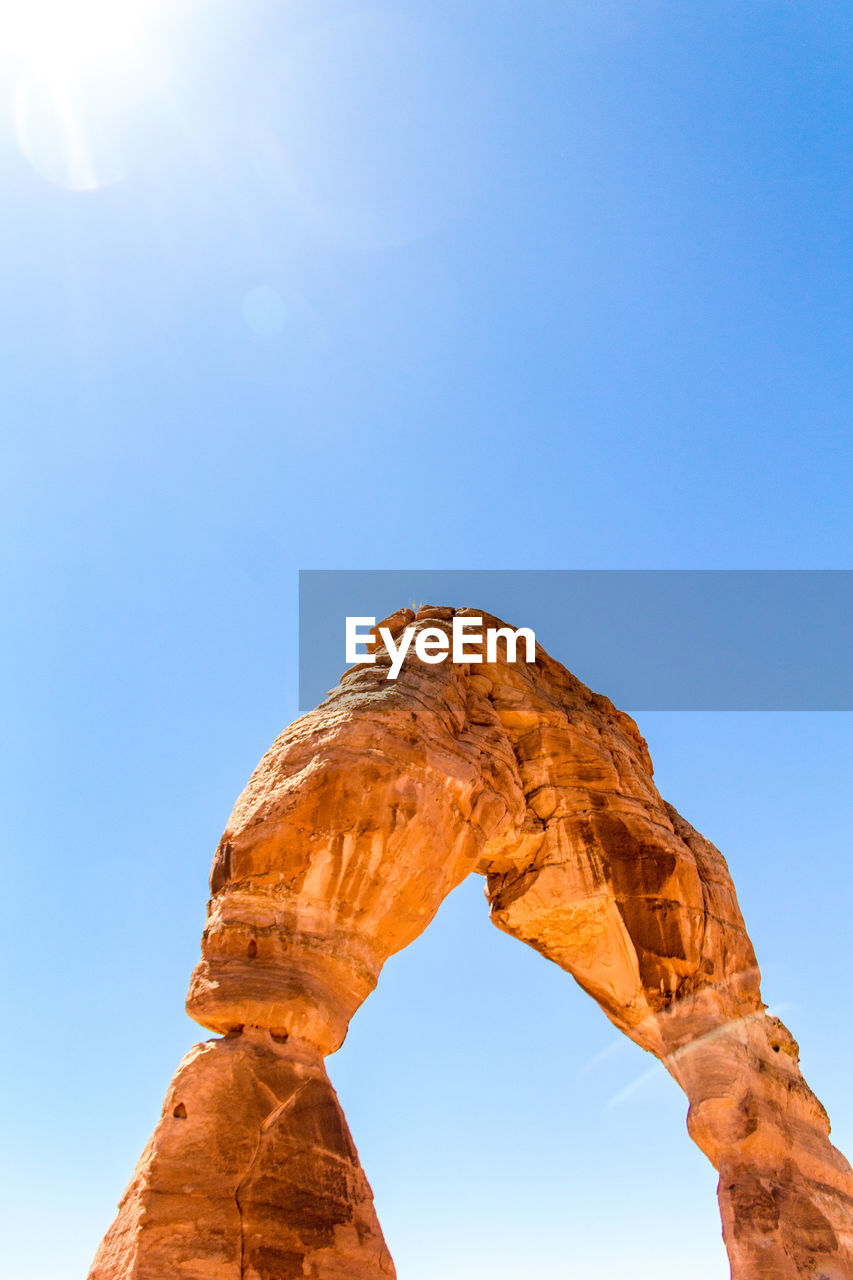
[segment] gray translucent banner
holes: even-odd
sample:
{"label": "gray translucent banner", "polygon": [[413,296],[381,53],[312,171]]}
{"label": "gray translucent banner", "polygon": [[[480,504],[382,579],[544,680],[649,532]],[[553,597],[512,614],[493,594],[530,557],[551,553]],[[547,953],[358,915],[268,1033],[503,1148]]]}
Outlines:
{"label": "gray translucent banner", "polygon": [[302,712],[320,703],[346,668],[345,617],[370,616],[380,621],[399,608],[435,604],[481,609],[516,627],[532,627],[540,644],[582,681],[626,711],[679,710],[853,710],[853,571],[833,570],[779,571],[311,570],[299,574],[299,701]]}

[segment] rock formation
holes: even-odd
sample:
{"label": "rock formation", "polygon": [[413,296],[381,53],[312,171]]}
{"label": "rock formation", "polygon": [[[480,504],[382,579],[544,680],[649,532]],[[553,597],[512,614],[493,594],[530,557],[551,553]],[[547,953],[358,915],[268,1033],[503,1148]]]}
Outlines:
{"label": "rock formation", "polygon": [[[657,792],[645,743],[633,722],[537,648],[536,662],[424,665],[411,652],[396,682],[385,680],[389,657],[376,643],[376,663],[352,667],[320,707],[291,725],[264,756],[234,808],[213,863],[208,919],[186,1006],[194,1019],[222,1037],[195,1047],[182,1062],[167,1094],[164,1111],[90,1271],[90,1280],[375,1280],[395,1275],[373,1208],[371,1193],[322,1060],[343,1042],[350,1019],[376,985],[384,961],[423,932],[447,894],[473,871],[484,876],[493,922],[567,970],[627,1036],[660,1058],[689,1098],[688,1131],[718,1170],[723,1231],[735,1280],[853,1279],[853,1173],[829,1140],[828,1116],[799,1073],[797,1044],[761,1001],[757,966],[725,861]],[[449,629],[453,609],[402,610],[384,623],[396,635],[408,624]]]}

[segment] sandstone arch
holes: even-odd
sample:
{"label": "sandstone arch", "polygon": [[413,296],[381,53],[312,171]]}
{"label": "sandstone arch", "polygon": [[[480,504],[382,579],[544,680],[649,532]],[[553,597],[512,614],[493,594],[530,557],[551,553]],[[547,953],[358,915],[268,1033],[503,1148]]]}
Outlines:
{"label": "sandstone arch", "polygon": [[[689,1097],[688,1131],[720,1172],[719,1202],[733,1277],[853,1279],[853,1173],[830,1142],[827,1115],[800,1075],[795,1040],[761,1002],[757,966],[723,856],[658,796],[645,743],[632,720],[538,649],[535,664],[423,665],[408,658],[397,682],[386,681],[387,655],[348,671],[323,705],[288,728],[265,755],[235,806],[213,864],[208,919],[186,1006],[194,1019],[223,1037],[195,1047],[178,1068],[156,1128],[93,1264],[89,1280],[296,1280],[377,1280],[394,1275],[355,1149],[322,1062],[341,1043],[352,1015],[374,987],[385,959],[422,933],[448,892],[473,871],[485,876],[492,921],[566,969],[629,1037],[661,1059]],[[385,620],[395,633],[408,624],[449,627],[453,609],[429,607]]]}

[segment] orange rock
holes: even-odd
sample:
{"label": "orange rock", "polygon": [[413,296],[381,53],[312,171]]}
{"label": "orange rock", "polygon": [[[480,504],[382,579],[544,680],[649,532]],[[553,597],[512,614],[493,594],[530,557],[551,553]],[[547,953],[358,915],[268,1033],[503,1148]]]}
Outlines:
{"label": "orange rock", "polygon": [[163,1280],[179,1276],[194,1280],[250,1277],[261,1280],[312,1274],[338,1280],[353,1276],[384,1280],[395,1274],[374,1213],[372,1198],[341,1110],[320,1057],[310,1049],[274,1039],[267,1032],[246,1028],[241,1034],[195,1046],[181,1064],[169,1088],[162,1116],[119,1206],[119,1215],[102,1243],[90,1273],[92,1280],[132,1277],[136,1280]]}
{"label": "orange rock", "polygon": [[[296,1280],[373,1280],[394,1274],[351,1141],[321,1061],[342,1043],[351,1016],[375,986],[384,961],[423,932],[446,895],[472,871],[485,876],[493,922],[567,970],[595,998],[615,1025],[662,1060],[689,1097],[688,1130],[718,1170],[723,1229],[735,1280],[853,1277],[853,1173],[829,1141],[829,1120],[799,1073],[796,1043],[761,1002],[758,969],[723,856],[660,798],[647,748],[633,721],[538,649],[536,663],[422,664],[411,654],[395,682],[386,680],[388,654],[376,647],[377,662],[348,670],[322,707],[292,724],[265,755],[235,806],[214,861],[208,919],[186,1006],[193,1018],[226,1038],[193,1049],[173,1081],[164,1112],[93,1266],[90,1280]],[[394,635],[407,625],[449,628],[454,610],[429,607],[385,620]]]}

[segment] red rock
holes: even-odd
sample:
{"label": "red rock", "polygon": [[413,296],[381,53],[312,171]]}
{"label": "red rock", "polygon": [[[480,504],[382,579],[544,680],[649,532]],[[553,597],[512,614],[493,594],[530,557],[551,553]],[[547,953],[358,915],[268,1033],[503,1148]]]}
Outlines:
{"label": "red rock", "polygon": [[[757,966],[725,860],[657,794],[645,742],[633,722],[538,649],[536,663],[424,664],[409,656],[396,682],[386,680],[388,655],[377,647],[377,662],[352,668],[322,706],[289,727],[266,753],[235,806],[213,863],[208,919],[186,1006],[192,1017],[226,1039],[196,1047],[178,1069],[163,1114],[90,1273],[90,1280],[296,1280],[373,1280],[393,1274],[357,1157],[321,1060],[341,1044],[353,1014],[373,988],[385,960],[422,933],[446,895],[472,871],[485,876],[492,921],[570,972],[622,1031],[661,1059],[689,1097],[688,1131],[720,1172],[719,1201],[734,1280],[853,1279],[853,1173],[830,1142],[827,1116],[799,1073],[797,1044],[761,1001]],[[449,627],[454,610],[426,607],[413,625]],[[415,616],[401,610],[387,624],[397,635]]]}
{"label": "red rock", "polygon": [[395,1274],[373,1210],[372,1198],[344,1118],[319,1056],[308,1049],[274,1040],[267,1032],[247,1028],[240,1034],[198,1045],[184,1058],[169,1088],[162,1116],[119,1206],[119,1215],[101,1245],[90,1273],[92,1280],[131,1277],[137,1280],[248,1278],[270,1280],[314,1274],[336,1280],[354,1276],[382,1280]]}

